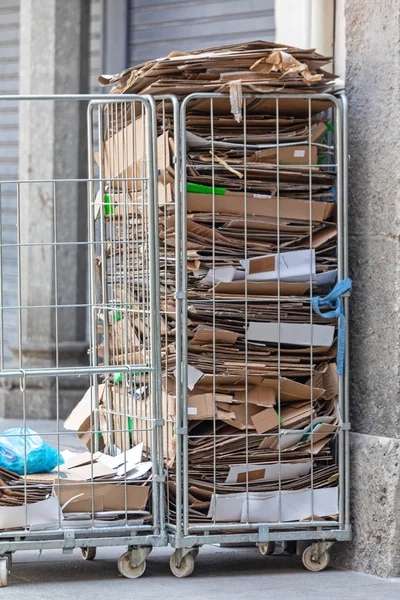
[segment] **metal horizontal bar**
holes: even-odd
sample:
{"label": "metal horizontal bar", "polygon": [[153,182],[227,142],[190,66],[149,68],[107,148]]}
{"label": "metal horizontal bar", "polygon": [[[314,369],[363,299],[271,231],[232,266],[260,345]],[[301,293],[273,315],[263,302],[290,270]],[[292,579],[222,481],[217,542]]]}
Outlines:
{"label": "metal horizontal bar", "polygon": [[[299,530],[272,532],[271,531],[261,539],[258,533],[253,533],[205,535],[191,535],[185,536],[179,539],[172,535],[169,536],[169,541],[172,547],[178,547],[189,548],[195,546],[228,543],[252,543],[256,544],[265,543],[269,541],[324,540],[341,541],[347,541],[351,540],[351,531],[347,530],[332,530],[310,531],[304,530]],[[306,523],[302,523],[303,527]]]}
{"label": "metal horizontal bar", "polygon": [[[340,101],[333,93],[319,93],[315,94],[293,93],[289,94],[277,93],[256,93],[244,93],[242,97],[252,99],[288,99],[299,100],[299,99],[312,101],[315,100],[327,100],[338,106]],[[228,99],[230,98],[229,94],[214,92],[195,92],[186,96],[184,101],[185,105],[193,99],[202,98],[210,99],[217,98],[223,98]]]}
{"label": "metal horizontal bar", "polygon": [[[276,165],[272,163],[266,168],[262,166],[262,163],[248,163],[244,164],[234,163],[230,163],[228,158],[226,162],[231,168],[246,168],[250,171],[252,168],[269,172],[274,172],[279,169],[280,170],[301,169],[317,168],[319,169],[323,168],[328,169],[331,171],[332,167],[337,167],[337,164],[303,164],[299,165],[291,164],[282,164]],[[186,168],[193,168],[197,170],[213,169],[214,170],[226,170],[225,166],[211,162],[204,164],[186,164]],[[189,147],[188,154],[192,153]],[[246,193],[251,194],[248,190]],[[315,171],[314,174],[319,175]],[[218,146],[216,150],[220,149]],[[308,176],[310,174],[304,173]]]}
{"label": "metal horizontal bar", "polygon": [[[193,525],[188,527],[189,533],[215,531],[234,531],[246,529],[254,530],[258,530],[258,529],[262,523],[219,523],[221,524],[199,525]],[[301,529],[307,527],[327,527],[335,529],[341,526],[338,522],[330,521],[312,521],[308,522],[291,522],[265,523],[271,529]]]}
{"label": "metal horizontal bar", "polygon": [[[56,183],[74,183],[107,182],[114,182],[149,181],[149,177],[134,178],[132,177],[117,177],[119,178],[104,177],[102,178],[99,177],[95,178],[74,178],[40,179],[14,180],[8,179],[0,180],[0,184],[22,184],[45,183],[53,184]],[[140,206],[143,204],[146,205],[146,202],[141,202],[136,204]]]}
{"label": "metal horizontal bar", "polygon": [[27,377],[44,377],[67,376],[77,376],[92,375],[108,373],[116,373],[123,372],[130,373],[134,371],[139,371],[145,373],[149,373],[153,372],[153,368],[145,365],[103,365],[105,366],[62,367],[43,369],[15,369],[0,371],[0,378],[2,379],[14,377],[16,378]]}
{"label": "metal horizontal bar", "polygon": [[1,309],[6,310],[26,310],[30,309],[57,308],[92,308],[113,311],[126,311],[132,313],[136,313],[141,315],[146,314],[150,314],[151,310],[144,308],[137,308],[147,306],[147,303],[135,303],[135,308],[124,307],[122,301],[120,307],[119,303],[115,305],[107,304],[103,305],[93,304],[71,304],[37,305],[17,305],[5,306],[7,305],[0,306]]}
{"label": "metal horizontal bar", "polygon": [[[113,530],[114,536],[110,536],[110,528],[97,528],[91,531],[97,533],[105,537],[95,537],[88,535],[87,530],[82,532],[81,538],[79,529],[74,529],[75,538],[72,548],[93,547],[130,546],[166,546],[166,540],[163,536],[153,535],[133,535],[137,532],[152,531],[152,526],[139,526]],[[43,532],[35,532],[36,540],[24,540],[6,541],[2,542],[0,536],[0,554],[22,550],[32,550],[63,549],[66,545],[64,538],[54,539],[39,539]],[[29,532],[22,531],[20,535],[26,537]],[[69,530],[58,530],[63,534]],[[10,532],[7,532],[7,538],[10,539]],[[129,530],[133,531],[131,535],[127,534]]]}
{"label": "metal horizontal bar", "polygon": [[82,245],[87,247],[89,246],[104,245],[112,248],[116,247],[117,249],[121,246],[127,245],[130,246],[142,246],[148,243],[144,240],[138,240],[132,241],[125,239],[119,240],[118,238],[113,240],[78,241],[52,242],[30,242],[0,243],[1,248],[16,247],[52,247],[63,246],[61,247],[70,246],[78,246]]}
{"label": "metal horizontal bar", "polygon": [[140,96],[136,94],[124,94],[124,98],[112,97],[106,96],[103,94],[48,94],[46,95],[0,95],[0,101],[47,101],[45,100],[58,101],[72,100],[81,101],[94,101],[93,104],[108,104],[129,102],[136,101],[143,104],[148,104],[147,96]]}
{"label": "metal horizontal bar", "polygon": [[[189,296],[187,297],[189,306],[190,309],[190,304],[205,303],[226,303],[255,302],[269,303],[272,302],[282,302],[282,299],[284,299],[286,303],[305,302],[310,302],[311,299],[310,296],[299,297],[283,296],[278,297],[276,296],[265,296],[262,298],[254,298],[251,296],[245,296],[242,298],[230,298],[228,294],[225,298],[213,298],[201,299],[193,298]],[[185,294],[187,292],[182,292]]]}

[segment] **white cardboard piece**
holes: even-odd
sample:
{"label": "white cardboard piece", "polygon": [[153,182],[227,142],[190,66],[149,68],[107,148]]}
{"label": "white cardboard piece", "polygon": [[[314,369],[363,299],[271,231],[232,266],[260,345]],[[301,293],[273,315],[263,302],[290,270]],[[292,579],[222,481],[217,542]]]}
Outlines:
{"label": "white cardboard piece", "polygon": [[250,322],[247,334],[248,340],[270,343],[278,343],[303,346],[330,347],[333,342],[335,327],[328,325],[319,325],[307,323],[280,323],[256,322]]}
{"label": "white cardboard piece", "polygon": [[94,456],[97,460],[99,462],[113,469],[118,469],[126,464],[126,470],[129,470],[142,461],[143,441],[132,448],[124,452],[120,452],[117,456],[111,457],[102,453],[98,453]]}
{"label": "white cardboard piece", "polygon": [[[293,446],[300,442],[304,435],[311,432],[311,425],[308,425],[300,431],[295,431],[288,429],[281,429],[281,434],[279,437],[278,445],[277,443],[276,445],[278,449],[280,446],[280,450],[284,450]],[[331,416],[326,416],[324,417],[318,417],[314,419],[312,432],[315,436],[318,432],[321,424],[329,424],[334,421],[335,417]]]}
{"label": "white cardboard piece", "polygon": [[279,480],[279,471],[281,480],[294,479],[308,474],[311,469],[311,462],[297,463],[286,463],[282,462],[281,464],[277,463],[263,464],[248,464],[246,470],[246,465],[235,465],[231,466],[225,483],[243,483],[243,480],[246,481],[246,471],[249,473],[248,481],[262,481],[266,482]]}
{"label": "white cardboard piece", "polygon": [[201,281],[202,284],[207,285],[214,285],[219,282],[231,282],[237,280],[244,279],[245,275],[242,271],[239,271],[233,266],[228,265],[223,267],[218,267],[214,269],[209,269],[207,274]]}
{"label": "white cardboard piece", "polygon": [[58,497],[54,496],[42,501],[36,503],[20,506],[4,507],[0,507],[0,529],[22,528],[52,523],[57,523],[62,516],[60,505]]}
{"label": "white cardboard piece", "polygon": [[[245,270],[245,274],[248,281],[271,281],[279,279],[286,281],[308,281],[311,275],[315,275],[316,271],[315,254],[315,250],[300,250],[296,251],[275,254],[271,254],[249,259],[239,261]],[[263,268],[263,263],[270,264],[264,272]]]}
{"label": "white cardboard piece", "polygon": [[312,515],[319,517],[328,517],[338,514],[338,487],[322,488],[311,490],[284,490],[280,492],[248,492],[248,502],[245,491],[237,494],[213,495],[211,499],[208,518],[214,519],[218,522],[277,522],[281,521],[288,522],[306,519]]}
{"label": "white cardboard piece", "polygon": [[[188,390],[193,390],[194,387],[204,374],[204,373],[195,367],[192,366],[188,364],[187,367],[188,374],[187,379]],[[176,379],[176,369],[174,373]]]}
{"label": "white cardboard piece", "polygon": [[[319,517],[326,517],[338,514],[338,487],[333,488],[321,488],[313,490],[281,491],[281,499],[279,502],[279,493],[276,493],[271,497],[263,499],[259,498],[249,498],[249,522],[259,522],[298,521],[309,518],[312,515]],[[246,502],[244,502],[242,507],[241,522],[247,522],[247,511]]]}
{"label": "white cardboard piece", "polygon": [[[129,471],[127,468],[126,475],[126,479],[129,480],[137,479],[143,476],[147,473],[152,469],[152,464],[151,460],[146,462],[142,462],[133,466]],[[118,469],[117,473],[119,477],[125,477],[125,465],[124,465]]]}
{"label": "white cardboard piece", "polygon": [[317,285],[332,285],[336,283],[338,272],[336,268],[335,270],[329,271],[324,272],[316,274],[313,278],[313,283]]}

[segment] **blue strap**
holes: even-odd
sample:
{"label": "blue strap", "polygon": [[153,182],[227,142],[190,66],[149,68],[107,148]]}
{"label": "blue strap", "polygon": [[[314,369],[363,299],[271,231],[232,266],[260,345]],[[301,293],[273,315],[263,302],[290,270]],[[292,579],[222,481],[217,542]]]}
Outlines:
{"label": "blue strap", "polygon": [[[342,376],[344,369],[345,337],[346,331],[346,321],[343,309],[343,305],[341,296],[352,288],[352,280],[348,278],[337,283],[331,292],[323,298],[321,297],[312,297],[312,306],[314,311],[320,316],[327,319],[335,318],[339,318],[338,333],[337,367],[337,374]],[[333,310],[328,310],[323,313],[320,311],[320,307],[328,307]]]}

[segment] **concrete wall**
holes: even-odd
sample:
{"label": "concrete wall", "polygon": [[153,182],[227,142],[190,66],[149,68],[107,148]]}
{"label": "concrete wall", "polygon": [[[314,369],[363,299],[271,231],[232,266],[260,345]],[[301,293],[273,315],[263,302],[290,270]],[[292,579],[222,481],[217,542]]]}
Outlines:
{"label": "concrete wall", "polygon": [[354,541],[337,549],[336,561],[344,567],[362,570],[382,576],[400,576],[400,284],[400,62],[400,0],[345,0],[346,40],[346,87],[349,103],[349,204],[350,270],[355,283],[350,306],[351,397],[352,501]]}

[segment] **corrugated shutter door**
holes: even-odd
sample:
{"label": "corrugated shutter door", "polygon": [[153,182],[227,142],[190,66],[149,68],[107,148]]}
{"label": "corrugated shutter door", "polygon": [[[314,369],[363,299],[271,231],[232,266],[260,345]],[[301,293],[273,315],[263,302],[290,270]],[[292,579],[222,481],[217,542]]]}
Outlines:
{"label": "corrugated shutter door", "polygon": [[274,40],[275,31],[274,22],[274,0],[128,0],[129,9],[128,16],[128,66],[136,64],[155,58],[167,55],[173,50],[188,50],[256,39]]}
{"label": "corrugated shutter door", "polygon": [[89,57],[89,92],[93,94],[103,93],[104,89],[98,84],[98,77],[102,70],[101,57],[101,36],[102,26],[101,21],[102,15],[101,0],[91,0],[90,25]]}
{"label": "corrugated shutter door", "polygon": [[[0,171],[1,191],[2,244],[16,244],[16,185],[5,183],[5,181],[18,179],[18,106],[17,102],[1,101],[0,106]],[[0,95],[19,94],[19,0],[1,0],[0,7]],[[16,248],[4,247],[2,251],[2,281],[3,307],[17,306],[17,257]],[[13,359],[9,346],[17,343],[17,323],[18,315],[16,310],[5,310],[3,314],[4,331],[4,358],[5,364],[10,365]],[[0,346],[0,353],[3,351]]]}

